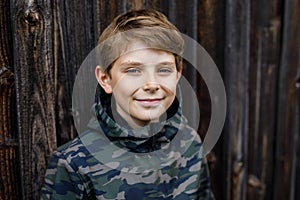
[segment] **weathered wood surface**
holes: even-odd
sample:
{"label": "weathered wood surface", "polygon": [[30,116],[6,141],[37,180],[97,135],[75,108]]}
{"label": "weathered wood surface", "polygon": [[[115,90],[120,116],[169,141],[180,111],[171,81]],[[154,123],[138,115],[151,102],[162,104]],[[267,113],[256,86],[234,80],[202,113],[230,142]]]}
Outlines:
{"label": "weathered wood surface", "polygon": [[[1,64],[0,71],[0,100],[1,104],[0,109],[0,157],[1,160],[0,165],[0,200],[20,199],[20,189],[19,181],[20,177],[19,172],[18,146],[17,133],[15,129],[15,118],[14,114],[16,110],[15,101],[14,76],[12,72],[3,66],[3,61],[1,57],[0,64]],[[0,54],[3,55],[2,52]]]}
{"label": "weathered wood surface", "polygon": [[[225,29],[221,28],[225,22],[225,2],[221,2],[216,0],[212,0],[210,1],[198,1],[197,10],[197,37],[195,38],[206,50],[210,55],[216,64],[220,71],[221,75],[224,75],[224,55],[225,33]],[[220,139],[211,153],[207,157],[210,167],[212,186],[216,199],[224,199],[225,194],[223,189],[224,185],[220,183],[225,183],[227,177],[222,174],[223,163],[224,163],[222,153],[224,152],[222,146],[222,139]],[[199,105],[200,106],[201,118],[200,126],[198,131],[201,136],[205,135],[207,131],[211,116],[211,102],[206,84],[201,77],[197,77],[196,88],[197,88]]]}
{"label": "weathered wood surface", "polygon": [[273,198],[277,200],[282,199],[295,199],[296,191],[299,196],[299,186],[296,178],[300,171],[296,171],[297,167],[296,163],[299,162],[299,154],[297,158],[297,150],[299,147],[299,129],[297,130],[297,126],[299,127],[299,116],[299,112],[297,116],[297,108],[300,105],[299,98],[297,102],[297,89],[299,94],[299,70],[300,60],[299,56],[300,42],[300,25],[299,21],[300,17],[300,0],[288,0],[284,2],[284,16],[282,19],[283,24],[282,35],[282,46],[280,58],[280,64],[278,80],[278,89],[277,112],[276,137],[274,169],[274,174],[275,174],[273,191],[274,191]]}
{"label": "weathered wood surface", "polygon": [[250,34],[250,2],[246,0],[231,0],[227,2],[226,7],[225,35],[226,35],[224,48],[225,52],[224,57],[224,81],[227,93],[228,109],[223,138],[224,138],[223,149],[225,152],[223,155],[225,160],[224,163],[226,180],[223,182],[225,191],[222,198],[226,199],[237,200],[246,198],[247,161],[248,152],[247,147],[247,140],[249,132],[248,128],[249,124],[249,96],[248,92],[249,84],[249,78],[250,42],[249,38]]}
{"label": "weathered wood surface", "polygon": [[19,172],[18,145],[17,132],[15,128],[16,123],[15,118],[16,107],[15,100],[15,84],[13,71],[12,50],[11,42],[12,42],[10,22],[10,2],[7,0],[0,0],[0,7],[1,11],[0,16],[0,39],[1,43],[0,52],[0,100],[1,104],[0,109],[0,180],[0,200],[16,200],[20,198],[20,189],[19,181],[20,177]]}
{"label": "weathered wood surface", "polygon": [[17,128],[19,135],[20,157],[20,168],[21,178],[20,183],[22,187],[22,199],[38,199],[41,185],[50,154],[56,146],[55,98],[56,93],[55,88],[56,79],[53,64],[53,48],[52,33],[52,28],[51,1],[33,1],[29,0],[25,1],[18,1],[16,0],[11,2],[11,11],[12,15],[11,22],[14,31],[13,36],[14,70],[16,83],[17,123]]}
{"label": "weathered wood surface", "polygon": [[[275,129],[276,119],[276,97],[280,56],[281,38],[281,27],[282,9],[281,1],[267,1],[252,1],[251,10],[251,39],[249,89],[249,110],[251,111],[249,114],[248,156],[248,164],[247,197],[250,199],[272,199],[273,194],[274,168],[272,167],[274,162],[274,146],[276,127]],[[262,5],[265,9],[261,9]]]}
{"label": "weathered wood surface", "polygon": [[90,51],[95,47],[97,38],[96,20],[96,6],[94,5],[95,1],[65,0],[67,1],[53,0],[53,37],[54,35],[53,54],[55,75],[57,82],[55,86],[56,95],[55,100],[55,106],[56,110],[55,117],[57,122],[56,126],[57,136],[57,145],[59,146],[65,143],[77,135],[72,116],[72,91],[76,73],[83,61]]}
{"label": "weathered wood surface", "polygon": [[[298,57],[297,55],[298,61],[297,66],[296,85],[296,91],[295,97],[296,95],[295,102],[295,120],[294,118],[295,124],[294,123],[295,128],[295,134],[297,134],[298,135],[294,138],[298,144],[299,144],[300,138],[299,134],[300,132],[300,102],[300,59],[299,61],[300,55],[300,42],[298,41]],[[292,184],[293,190],[294,193],[295,191],[294,198],[295,199],[300,199],[300,149],[299,145],[297,145],[296,146],[297,148],[294,156],[293,163],[295,166],[292,176],[293,176],[295,181],[293,186]],[[300,38],[300,26],[298,23],[298,35],[298,39]],[[300,21],[300,15],[298,14],[299,19],[297,20]]]}
{"label": "weathered wood surface", "polygon": [[[300,150],[299,146],[300,70],[300,24],[300,0],[250,1],[242,0],[216,1],[179,0],[171,1],[157,0],[153,1],[143,0],[93,0],[89,1],[71,0],[14,0],[10,2],[6,0],[0,0],[0,6],[4,12],[0,13],[1,37],[0,60],[1,121],[0,132],[0,187],[1,191],[0,199],[15,199],[22,193],[22,199],[38,199],[43,177],[51,152],[58,146],[77,136],[72,117],[71,98],[73,85],[77,71],[88,53],[96,46],[98,36],[116,15],[132,9],[153,8],[160,10],[184,33],[197,40],[204,46],[218,66],[224,78],[228,100],[228,112],[223,134],[213,151],[208,158],[210,164],[213,188],[217,199],[300,199]],[[199,130],[200,135],[204,136],[210,120],[210,101],[206,84],[193,68],[187,66],[183,75],[188,79],[195,90],[200,101],[201,119]],[[20,178],[17,172],[20,165]]]}

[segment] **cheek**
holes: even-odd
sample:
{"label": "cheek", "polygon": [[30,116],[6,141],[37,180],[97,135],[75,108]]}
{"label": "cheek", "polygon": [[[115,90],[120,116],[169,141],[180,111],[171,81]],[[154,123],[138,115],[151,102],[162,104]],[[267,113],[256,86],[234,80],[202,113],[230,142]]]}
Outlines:
{"label": "cheek", "polygon": [[119,94],[118,97],[119,95],[122,99],[122,94],[124,99],[124,95],[128,96],[129,95],[131,95],[134,91],[138,89],[139,85],[137,82],[129,79],[123,78],[124,79],[120,79],[116,82],[112,83],[113,93],[115,94]]}
{"label": "cheek", "polygon": [[165,80],[161,82],[161,86],[167,91],[168,91],[168,93],[175,95],[176,93],[177,82],[176,79],[171,79],[173,80]]}

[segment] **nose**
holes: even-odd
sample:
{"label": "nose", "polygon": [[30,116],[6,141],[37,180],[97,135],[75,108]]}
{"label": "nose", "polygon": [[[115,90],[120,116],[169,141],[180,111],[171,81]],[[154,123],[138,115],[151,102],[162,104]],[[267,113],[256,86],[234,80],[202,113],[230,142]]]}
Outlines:
{"label": "nose", "polygon": [[153,93],[159,90],[160,89],[160,85],[158,83],[154,82],[148,82],[144,84],[143,87],[142,87],[144,91],[148,92]]}

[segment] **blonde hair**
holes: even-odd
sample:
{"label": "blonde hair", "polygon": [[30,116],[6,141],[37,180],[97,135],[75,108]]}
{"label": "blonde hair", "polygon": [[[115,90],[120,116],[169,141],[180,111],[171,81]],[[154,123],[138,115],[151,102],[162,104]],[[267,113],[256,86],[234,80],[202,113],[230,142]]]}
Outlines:
{"label": "blonde hair", "polygon": [[145,9],[141,10],[136,10],[117,16],[103,32],[98,39],[98,43],[101,47],[99,52],[100,58],[100,65],[105,68],[108,73],[114,62],[121,54],[131,42],[139,40],[151,48],[168,51],[174,55],[176,64],[177,70],[181,69],[182,65],[182,55],[184,47],[184,42],[177,28],[169,21],[165,15],[155,10]]}

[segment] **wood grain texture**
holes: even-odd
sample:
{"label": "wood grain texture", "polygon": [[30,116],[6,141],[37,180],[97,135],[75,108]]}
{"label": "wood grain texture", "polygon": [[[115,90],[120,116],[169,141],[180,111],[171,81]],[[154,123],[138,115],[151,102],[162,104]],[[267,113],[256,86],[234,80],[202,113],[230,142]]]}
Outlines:
{"label": "wood grain texture", "polygon": [[[295,113],[295,133],[298,134],[295,138],[295,139],[299,144],[300,136],[299,137],[300,129],[300,102],[300,62],[298,59],[297,69],[296,88],[296,95],[295,104],[296,102],[295,108],[296,106]],[[296,150],[294,163],[295,165],[295,170],[293,174],[293,175],[295,178],[294,186],[294,190],[295,194],[294,195],[294,199],[299,199],[300,197],[300,150],[299,145]],[[298,43],[298,58],[300,58],[300,43]],[[298,26],[298,38],[300,38],[300,26]],[[299,22],[300,20],[300,14],[299,17]]]}
{"label": "wood grain texture", "polygon": [[[0,165],[0,200],[20,199],[20,182],[18,148],[18,144],[17,131],[15,128],[15,121],[16,117],[15,114],[16,110],[15,101],[14,74],[10,71],[4,67],[0,67],[0,103],[1,101],[0,110],[0,156],[1,160]],[[2,60],[0,60],[1,64],[3,64]]]}
{"label": "wood grain texture", "polygon": [[12,46],[11,44],[12,40],[11,36],[12,32],[10,24],[10,1],[6,0],[1,0],[0,3],[0,7],[1,11],[0,16],[0,30],[1,28],[0,37],[1,42],[0,45],[0,71],[4,70],[4,67],[12,72],[13,72]]}
{"label": "wood grain texture", "polygon": [[241,1],[231,0],[226,3],[226,13],[225,32],[226,36],[225,43],[224,74],[224,80],[226,89],[228,106],[227,118],[225,123],[224,138],[224,147],[225,151],[224,155],[227,161],[225,165],[225,170],[226,182],[224,182],[225,186],[225,197],[222,198],[234,200],[245,199],[246,193],[247,161],[248,151],[247,153],[248,125],[249,114],[248,105],[248,95],[249,61],[250,39],[249,41],[250,31],[250,2],[245,0]]}
{"label": "wood grain texture", "polygon": [[[224,49],[225,33],[224,35],[225,27],[224,25],[225,21],[225,2],[216,1],[216,0],[210,1],[198,1],[197,16],[198,14],[198,25],[197,32],[198,34],[197,41],[202,45],[212,58],[216,64],[221,74],[223,75],[224,63]],[[216,199],[223,199],[224,195],[224,191],[223,186],[221,183],[225,183],[226,177],[220,169],[226,163],[222,155],[224,151],[222,141],[222,134],[221,137],[210,154],[206,157],[209,163],[211,175],[212,188],[215,195]],[[200,129],[198,130],[199,134],[204,135],[207,131],[210,122],[211,114],[211,102],[208,90],[206,85],[202,78],[203,77],[197,77],[197,87],[198,97],[200,104],[201,116]]]}
{"label": "wood grain texture", "polygon": [[247,198],[252,199],[272,199],[273,192],[274,170],[273,172],[274,152],[275,133],[276,115],[276,101],[277,89],[279,62],[281,43],[281,24],[282,12],[279,0],[271,3],[268,1],[253,1],[251,7],[251,35],[250,70],[249,95],[250,103],[249,108],[250,112],[249,121],[248,152],[249,152],[248,163],[248,179]]}
{"label": "wood grain texture", "polygon": [[0,16],[0,53],[0,124],[0,194],[0,200],[16,200],[20,198],[20,180],[19,167],[18,148],[17,131],[15,127],[16,120],[15,87],[15,83],[13,71],[12,48],[11,44],[12,40],[11,34],[12,32],[10,25],[10,2],[7,0],[0,0],[0,7],[1,11]]}
{"label": "wood grain texture", "polygon": [[274,163],[275,169],[274,189],[273,187],[274,195],[274,199],[295,199],[296,185],[296,177],[295,173],[297,160],[298,158],[296,153],[299,145],[299,139],[298,141],[299,132],[296,132],[296,125],[299,125],[299,121],[295,121],[297,118],[296,113],[297,103],[299,107],[299,101],[296,103],[297,79],[297,69],[299,65],[299,29],[300,24],[299,23],[300,15],[299,11],[300,5],[300,0],[288,0],[284,2],[284,15],[283,20],[282,43],[282,50],[280,63],[278,83],[277,112],[276,137],[275,162]]}
{"label": "wood grain texture", "polygon": [[[300,138],[299,132],[300,134],[300,102],[300,59],[299,61],[300,55],[300,42],[298,42],[298,61],[297,68],[296,83],[296,87],[295,110],[295,125],[294,123],[295,129],[295,134],[296,134],[295,138],[296,142],[300,143],[299,142]],[[295,145],[297,146],[296,152],[294,156],[295,156],[294,162],[295,166],[292,176],[295,177],[295,181],[293,186],[294,188],[294,199],[300,199],[300,149],[299,145]],[[298,38],[300,38],[300,26],[298,26]],[[300,15],[298,15],[298,21],[300,21]]]}
{"label": "wood grain texture", "polygon": [[43,182],[47,163],[51,153],[56,146],[56,134],[55,111],[54,107],[55,97],[54,84],[56,81],[54,75],[52,51],[53,53],[52,42],[52,26],[51,6],[49,1],[13,1],[11,5],[11,9],[14,34],[13,43],[14,41],[14,68],[16,84],[16,95],[18,117],[17,126],[19,134],[21,183],[22,187],[22,199],[39,199],[40,186]]}
{"label": "wood grain texture", "polygon": [[53,65],[56,79],[55,88],[56,93],[55,100],[55,113],[57,137],[57,147],[69,141],[78,135],[77,134],[74,124],[72,114],[72,91],[77,71],[85,58],[88,54],[96,45],[97,38],[96,34],[97,28],[95,19],[96,11],[94,4],[94,1],[74,1],[68,0],[64,1],[54,0],[52,5],[53,11],[53,58],[54,60]]}

